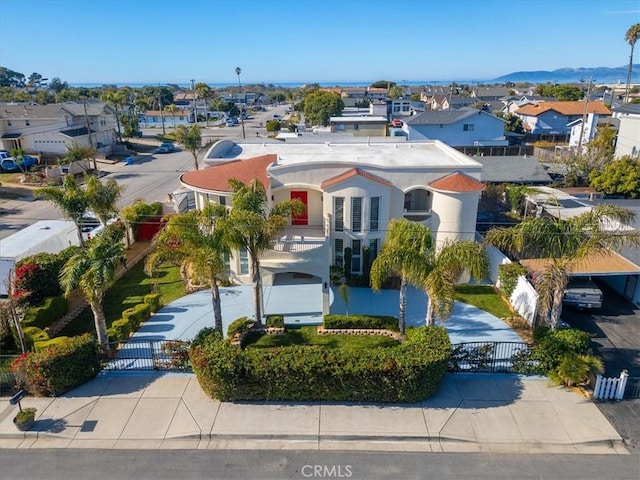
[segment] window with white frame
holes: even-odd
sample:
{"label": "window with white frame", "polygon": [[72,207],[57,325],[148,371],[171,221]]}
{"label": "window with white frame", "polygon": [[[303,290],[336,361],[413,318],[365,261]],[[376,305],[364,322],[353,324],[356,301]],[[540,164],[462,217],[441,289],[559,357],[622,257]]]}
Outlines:
{"label": "window with white frame", "polygon": [[369,229],[371,231],[379,231],[379,219],[380,203],[381,197],[371,197],[370,202],[370,213],[369,218],[370,216]]}
{"label": "window with white frame", "polygon": [[343,231],[344,227],[344,197],[334,197],[334,227],[335,231]]}
{"label": "window with white frame", "polygon": [[472,124],[463,124],[463,131],[474,131],[475,125],[471,123]]}
{"label": "window with white frame", "polygon": [[374,259],[378,256],[379,250],[379,245],[380,239],[376,238],[372,239],[370,239],[369,244],[370,253],[371,261],[376,260]]}
{"label": "window with white frame", "polygon": [[344,241],[340,238],[336,238],[334,241],[334,264],[338,266],[344,266]]}
{"label": "window with white frame", "polygon": [[241,248],[239,251],[239,274],[241,275],[245,275],[249,273],[249,263],[248,252],[246,248]]}
{"label": "window with white frame", "polygon": [[362,232],[362,197],[351,197],[351,230],[354,232]]}

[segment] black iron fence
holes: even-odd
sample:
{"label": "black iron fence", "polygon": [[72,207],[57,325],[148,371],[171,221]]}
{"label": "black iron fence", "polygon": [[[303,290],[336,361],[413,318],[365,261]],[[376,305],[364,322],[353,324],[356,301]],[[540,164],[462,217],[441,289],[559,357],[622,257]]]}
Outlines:
{"label": "black iron fence", "polygon": [[640,398],[640,377],[628,377],[627,384],[625,389],[624,398]]}
{"label": "black iron fence", "polygon": [[172,370],[187,371],[191,370],[188,353],[189,342],[176,340],[130,340],[121,342],[113,342],[109,344],[109,353],[103,360],[102,369],[107,370]]}
{"label": "black iron fence", "polygon": [[16,383],[14,374],[10,370],[10,366],[14,359],[18,357],[18,355],[0,355],[0,394],[4,395],[13,393],[16,389]]}
{"label": "black iron fence", "polygon": [[531,358],[532,347],[528,344],[521,342],[466,342],[452,345],[452,352],[449,362],[449,372],[487,373],[517,373],[528,374],[537,373],[538,362]]}

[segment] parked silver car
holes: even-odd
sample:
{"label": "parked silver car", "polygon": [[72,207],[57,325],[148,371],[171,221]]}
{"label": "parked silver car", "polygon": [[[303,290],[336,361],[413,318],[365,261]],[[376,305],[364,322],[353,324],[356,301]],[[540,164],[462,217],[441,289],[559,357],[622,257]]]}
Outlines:
{"label": "parked silver car", "polygon": [[603,294],[596,284],[592,281],[590,277],[574,277],[569,282],[565,290],[563,300],[564,305],[582,309],[597,309],[602,307]]}

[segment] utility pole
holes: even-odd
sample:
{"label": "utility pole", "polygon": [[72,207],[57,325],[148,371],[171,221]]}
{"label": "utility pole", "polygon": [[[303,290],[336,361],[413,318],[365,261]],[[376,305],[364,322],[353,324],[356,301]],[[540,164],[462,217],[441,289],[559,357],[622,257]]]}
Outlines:
{"label": "utility pole", "polygon": [[191,84],[193,97],[193,108],[194,124],[197,124],[197,111],[196,100],[197,102],[195,87],[195,79],[190,79]]}
{"label": "utility pole", "polygon": [[[89,145],[93,152],[94,147],[93,146],[93,141],[90,120],[87,112],[86,99],[87,98],[83,98],[83,103],[84,113],[87,131],[89,143]],[[93,157],[93,167],[94,171],[98,172],[96,157],[95,153],[92,153]]]}
{"label": "utility pole", "polygon": [[167,134],[166,133],[165,128],[164,116],[163,112],[162,93],[163,92],[159,91],[159,106],[161,119],[163,135]]}
{"label": "utility pole", "polygon": [[583,146],[582,144],[583,140],[584,132],[588,114],[588,108],[590,93],[593,79],[594,78],[590,77],[586,95],[585,100],[585,105],[580,132],[578,146],[578,155],[582,157],[583,150]]}

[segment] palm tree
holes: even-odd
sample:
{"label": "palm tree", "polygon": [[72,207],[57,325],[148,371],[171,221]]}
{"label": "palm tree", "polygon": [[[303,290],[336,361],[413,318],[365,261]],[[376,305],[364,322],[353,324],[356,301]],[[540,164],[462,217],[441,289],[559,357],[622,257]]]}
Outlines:
{"label": "palm tree", "polygon": [[233,192],[232,205],[228,215],[220,223],[227,243],[230,247],[238,249],[245,248],[250,258],[251,274],[254,296],[254,312],[256,324],[261,325],[262,321],[262,286],[259,260],[261,253],[268,249],[289,223],[291,213],[300,214],[304,212],[304,206],[301,201],[297,199],[281,202],[269,208],[266,193],[262,184],[256,178],[247,185],[236,179],[230,179],[229,183]]}
{"label": "palm tree", "polygon": [[[242,87],[241,86],[240,77],[241,71],[240,67],[236,67],[235,72],[238,78],[239,91],[239,95],[240,95]],[[243,138],[246,138],[244,123],[244,118],[242,114],[242,109],[240,109],[240,114],[241,124],[242,126]]]}
{"label": "palm tree", "polygon": [[434,243],[429,229],[418,223],[402,219],[393,219],[389,224],[389,229],[380,253],[372,264],[370,275],[371,285],[374,291],[379,291],[382,287],[383,282],[392,276],[400,277],[399,308],[398,324],[400,332],[404,336],[406,324],[406,291],[409,283],[418,286],[424,285],[429,271],[431,271],[434,263]]}
{"label": "palm tree", "polygon": [[640,23],[636,23],[630,27],[627,31],[625,35],[625,41],[627,41],[631,47],[627,78],[625,93],[625,102],[628,103],[629,101],[629,95],[632,72],[633,64],[633,57],[634,47],[636,42],[640,36]]}
{"label": "palm tree", "polygon": [[[206,83],[200,82],[195,84],[195,91],[198,97],[203,98],[205,102],[205,105],[207,105],[207,100],[211,94],[211,89]],[[206,126],[209,126],[209,116],[206,108],[205,107]],[[197,123],[197,120],[194,122]]]}
{"label": "palm tree", "polygon": [[183,144],[186,149],[190,151],[194,159],[194,164],[195,170],[199,170],[198,159],[198,154],[202,148],[201,126],[195,124],[189,127],[182,125],[177,126],[174,133],[175,137],[178,142]]}
{"label": "palm tree", "polygon": [[65,263],[60,275],[60,283],[66,295],[78,287],[85,296],[93,313],[98,341],[107,352],[109,349],[106,322],[103,307],[103,301],[105,293],[115,280],[116,270],[124,261],[122,238],[123,230],[121,225],[114,224],[105,228],[103,232],[87,243],[87,247],[79,250]]}
{"label": "palm tree", "polygon": [[455,286],[466,271],[476,280],[481,280],[486,277],[489,271],[489,264],[487,256],[482,245],[477,242],[469,240],[454,241],[445,242],[436,255],[435,262],[432,269],[428,274],[423,287],[429,298],[426,317],[426,325],[432,325],[434,317],[443,321],[451,315],[455,299]]}
{"label": "palm tree", "polygon": [[170,216],[165,228],[155,237],[152,251],[146,259],[145,270],[151,274],[162,262],[169,262],[180,265],[184,280],[190,269],[193,274],[205,277],[210,285],[211,291],[215,329],[222,333],[222,324],[221,301],[218,285],[219,276],[224,273],[225,269],[223,255],[228,254],[229,250],[223,241],[223,230],[216,228],[219,219],[226,215],[226,207],[209,204],[202,210],[186,212]]}
{"label": "palm tree", "polygon": [[81,220],[85,214],[88,208],[88,201],[86,193],[80,188],[73,175],[65,175],[65,178],[62,187],[43,187],[36,190],[35,193],[36,197],[43,198],[49,201],[61,210],[64,217],[74,222],[76,226],[79,239],[80,245],[84,247],[84,239],[82,233]]}
{"label": "palm tree", "polygon": [[115,91],[108,91],[103,94],[101,99],[105,102],[114,106],[117,125],[118,139],[121,143],[122,137],[120,122],[120,115],[119,108],[121,108],[127,103],[128,99],[128,94],[127,90],[120,89]]}
{"label": "palm tree", "polygon": [[549,259],[549,265],[535,274],[533,279],[538,293],[538,313],[544,323],[548,323],[551,328],[556,328],[562,311],[562,299],[573,265],[589,257],[605,254],[610,250],[617,251],[624,247],[639,244],[639,239],[634,231],[621,230],[617,225],[628,225],[635,217],[634,212],[618,206],[609,204],[600,204],[582,214],[566,219],[561,219],[549,216],[528,218],[513,227],[492,229],[486,234],[485,241],[515,257],[522,259],[538,258]]}
{"label": "palm tree", "polygon": [[88,207],[92,210],[103,226],[107,226],[107,221],[112,218],[118,211],[116,204],[122,193],[125,187],[118,184],[116,180],[110,178],[103,184],[97,177],[91,176],[87,178],[85,191]]}
{"label": "palm tree", "polygon": [[173,125],[175,129],[176,127],[176,113],[178,112],[178,108],[175,104],[171,104],[167,106],[166,105],[165,110],[172,116],[173,120]]}

